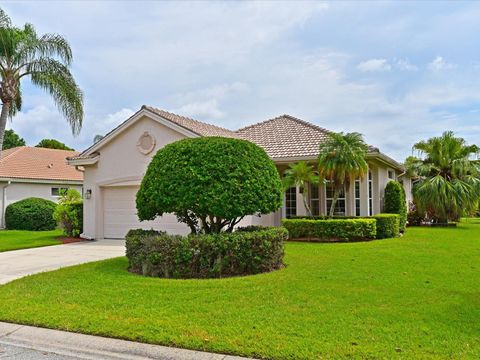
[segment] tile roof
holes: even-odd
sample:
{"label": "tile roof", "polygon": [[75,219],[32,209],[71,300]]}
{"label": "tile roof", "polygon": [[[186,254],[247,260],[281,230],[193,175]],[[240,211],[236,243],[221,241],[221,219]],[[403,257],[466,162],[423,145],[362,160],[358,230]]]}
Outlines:
{"label": "tile roof", "polygon": [[211,136],[232,137],[234,138],[239,136],[235,132],[224,128],[206,123],[199,121],[186,117],[174,114],[163,110],[148,106],[144,105],[141,107],[150,111],[178,125],[199,135],[204,136]]}
{"label": "tile roof", "polygon": [[282,158],[312,156],[318,155],[319,151],[319,144],[327,139],[329,131],[325,129],[315,125],[289,115],[284,115],[239,129],[236,133],[242,138],[248,140],[264,148],[268,155],[272,158]]}
{"label": "tile roof", "polygon": [[73,181],[83,181],[83,172],[77,171],[74,167],[67,164],[66,157],[77,156],[79,152],[22,146],[2,151],[0,158],[0,178],[14,178],[23,179],[46,180]]}

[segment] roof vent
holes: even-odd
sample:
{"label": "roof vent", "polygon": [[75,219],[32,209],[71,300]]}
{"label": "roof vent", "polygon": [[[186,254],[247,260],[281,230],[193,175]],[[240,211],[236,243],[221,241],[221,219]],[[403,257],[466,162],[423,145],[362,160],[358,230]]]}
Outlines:
{"label": "roof vent", "polygon": [[50,164],[46,166],[49,168],[53,168],[53,165],[55,164],[51,163]]}

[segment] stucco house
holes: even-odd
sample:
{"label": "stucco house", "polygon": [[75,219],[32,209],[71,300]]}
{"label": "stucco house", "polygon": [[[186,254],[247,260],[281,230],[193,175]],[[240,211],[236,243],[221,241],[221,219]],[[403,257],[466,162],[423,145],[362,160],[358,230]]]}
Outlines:
{"label": "stucco house", "polygon": [[[178,222],[173,214],[167,214],[153,221],[139,222],[136,215],[135,196],[152,156],[161,148],[167,144],[188,137],[219,136],[246,139],[262,147],[277,166],[281,175],[289,164],[301,160],[315,162],[319,151],[319,144],[326,139],[328,131],[322,128],[292,116],[284,115],[233,131],[144,105],[139,111],[105,136],[102,140],[96,143],[79,155],[68,159],[69,165],[84,167],[84,237],[93,239],[112,238],[123,238],[128,230],[134,228],[154,228],[164,230],[170,233],[186,234],[190,231],[187,226]],[[392,179],[403,180],[407,196],[411,196],[410,179],[405,179],[403,166],[374,147],[370,147],[368,154],[369,173],[364,179],[356,181],[344,193],[338,201],[336,213],[345,215],[364,216],[381,212],[385,185]],[[291,188],[286,193],[283,208],[274,213],[247,217],[242,221],[241,225],[254,224],[279,225],[283,217],[306,214],[298,188]],[[332,192],[329,185],[312,186],[309,200],[314,214],[325,214],[331,200]]]}
{"label": "stucco house", "polygon": [[23,146],[2,151],[0,159],[0,208],[1,212],[0,216],[1,228],[5,226],[4,217],[6,207],[10,204],[29,197],[36,197],[51,200],[55,202],[58,201],[61,189],[74,188],[82,193],[83,176],[82,172],[67,164],[67,157],[77,156],[78,152],[50,149]]}

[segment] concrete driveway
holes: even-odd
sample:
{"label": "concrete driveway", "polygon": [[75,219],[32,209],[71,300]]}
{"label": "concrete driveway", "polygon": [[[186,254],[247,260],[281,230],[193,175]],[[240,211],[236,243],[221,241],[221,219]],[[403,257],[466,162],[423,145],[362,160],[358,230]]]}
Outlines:
{"label": "concrete driveway", "polygon": [[64,267],[121,256],[125,256],[125,242],[121,240],[100,240],[98,241],[91,241],[29,249],[10,251],[0,253],[0,284],[4,284],[13,280],[32,274],[58,269]]}

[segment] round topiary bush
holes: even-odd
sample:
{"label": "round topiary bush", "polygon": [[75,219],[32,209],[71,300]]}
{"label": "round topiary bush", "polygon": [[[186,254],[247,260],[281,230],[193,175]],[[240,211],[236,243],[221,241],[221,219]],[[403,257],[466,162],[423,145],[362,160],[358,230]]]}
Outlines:
{"label": "round topiary bush", "polygon": [[181,140],[170,144],[159,150],[149,165],[136,198],[137,209],[140,220],[151,220],[165,213],[175,213],[179,221],[186,223],[190,228],[192,233],[218,233],[222,231],[231,232],[241,219],[247,215],[271,213],[282,205],[282,185],[278,171],[263,149],[248,141],[221,137],[205,137]]}
{"label": "round topiary bush", "polygon": [[17,230],[30,230],[35,231],[48,230],[52,230],[56,228],[57,224],[53,216],[56,206],[54,202],[45,199],[37,198],[29,198],[13,203],[7,206],[5,214],[6,229]]}

